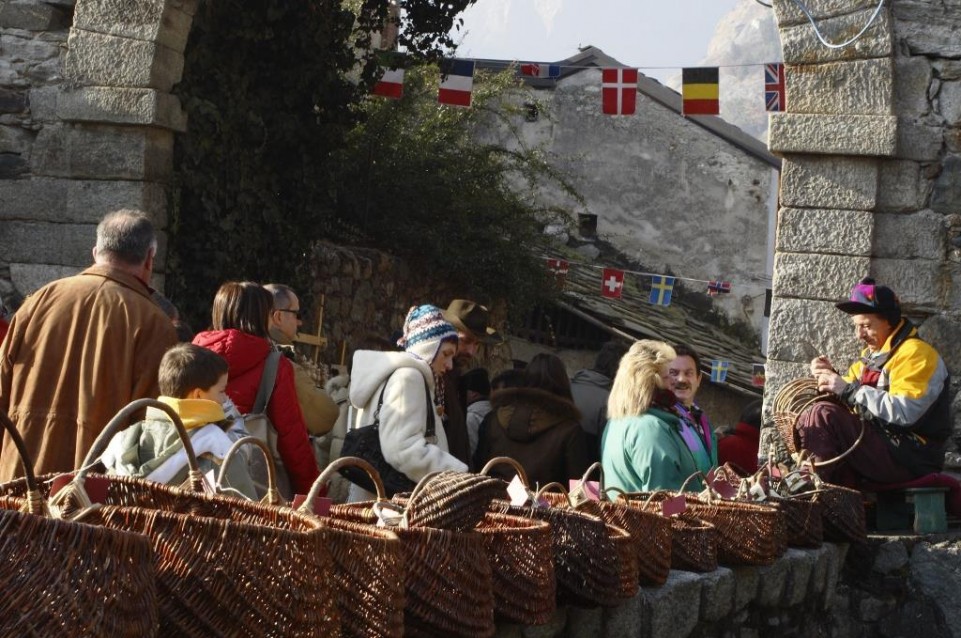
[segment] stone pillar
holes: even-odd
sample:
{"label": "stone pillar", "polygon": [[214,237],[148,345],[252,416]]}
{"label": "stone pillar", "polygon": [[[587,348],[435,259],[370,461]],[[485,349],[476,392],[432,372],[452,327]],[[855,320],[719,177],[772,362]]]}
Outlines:
{"label": "stone pillar", "polygon": [[[848,318],[833,307],[861,276],[871,275],[897,291],[906,311],[943,355],[955,377],[961,369],[955,340],[958,333],[958,251],[952,244],[961,224],[961,159],[958,126],[961,115],[961,65],[956,60],[961,50],[955,36],[961,22],[961,4],[931,0],[894,0],[886,4],[857,42],[836,50],[819,43],[814,28],[792,0],[773,1],[786,65],[787,113],[771,115],[770,149],[784,157],[776,244],[767,382],[764,401],[769,408],[778,389],[790,380],[806,374],[809,360],[822,353],[842,367],[857,356],[858,347]],[[877,0],[813,0],[806,3],[825,39],[837,43],[850,38],[871,21]]]}
{"label": "stone pillar", "polygon": [[0,282],[0,291],[14,288],[26,294],[49,281],[89,266],[97,221],[108,211],[127,206],[148,212],[160,232],[156,285],[162,289],[169,185],[173,169],[173,135],[186,130],[186,118],[178,99],[169,93],[183,70],[183,53],[197,0],[77,0],[68,31],[70,2],[47,3],[36,0],[16,0],[0,7],[0,27],[5,39],[23,43],[7,76],[0,66],[0,112],[6,112],[0,136],[0,274],[6,266],[12,281]]}

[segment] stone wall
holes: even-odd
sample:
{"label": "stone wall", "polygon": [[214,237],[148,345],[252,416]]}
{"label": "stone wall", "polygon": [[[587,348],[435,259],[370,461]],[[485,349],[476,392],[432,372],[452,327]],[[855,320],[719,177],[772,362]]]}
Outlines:
{"label": "stone wall", "polygon": [[0,293],[8,303],[50,281],[89,266],[97,221],[108,211],[127,206],[147,211],[161,232],[155,284],[162,289],[168,189],[172,168],[173,133],[185,130],[186,118],[170,88],[181,78],[183,52],[197,0],[130,0],[120,3],[110,0],[5,0],[0,3]]}
{"label": "stone wall", "polygon": [[[921,335],[937,347],[956,380],[961,372],[961,353],[956,345],[961,334],[961,95],[961,47],[956,36],[961,26],[961,4],[956,0],[895,0],[885,3],[876,21],[853,46],[832,50],[818,43],[811,25],[791,0],[775,0],[774,5],[785,58],[788,112],[771,116],[770,148],[784,157],[778,222],[765,398],[768,406],[782,384],[806,373],[809,360],[823,353],[842,366],[857,356],[857,345],[848,317],[833,307],[860,277],[871,275],[898,292],[907,314],[921,325]],[[814,0],[806,3],[827,39],[836,43],[857,33],[869,20],[877,4],[874,0]]]}

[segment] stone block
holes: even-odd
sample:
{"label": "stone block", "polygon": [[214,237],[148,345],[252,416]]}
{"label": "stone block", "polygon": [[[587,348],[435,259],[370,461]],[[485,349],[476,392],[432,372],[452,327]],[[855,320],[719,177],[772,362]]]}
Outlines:
{"label": "stone block", "polygon": [[[953,378],[958,378],[961,373],[961,348],[956,347],[961,341],[961,318],[938,314],[930,317],[923,322],[919,328],[919,336],[937,349]],[[955,309],[959,306],[951,306]]]}
{"label": "stone block", "polygon": [[47,31],[65,29],[69,24],[69,18],[67,13],[61,9],[46,3],[20,0],[10,0],[0,5],[0,28],[19,29],[30,31]]}
{"label": "stone block", "polygon": [[21,113],[26,109],[27,103],[27,92],[24,90],[11,89],[0,87],[0,113],[12,113],[16,114]]}
{"label": "stone block", "polygon": [[650,602],[650,623],[651,636],[673,636],[677,638],[684,638],[692,633],[698,622],[700,615],[700,601],[701,575],[694,573],[671,569],[667,582],[659,588],[643,588],[644,597]]}
{"label": "stone block", "polygon": [[29,94],[29,109],[31,119],[37,122],[52,122],[57,120],[56,110],[57,106],[57,100],[60,90],[58,86],[42,86],[31,88]]}
{"label": "stone block", "polygon": [[933,544],[922,542],[915,546],[911,554],[910,572],[912,579],[921,592],[937,607],[944,616],[945,626],[953,628],[961,627],[961,605],[958,601],[957,592],[957,575],[961,569],[961,554],[954,543],[945,543]]}
{"label": "stone block", "polygon": [[784,595],[788,577],[788,562],[780,560],[768,566],[757,567],[758,579],[758,586],[755,604],[760,607],[775,607],[779,606]]}
{"label": "stone block", "polygon": [[921,165],[917,162],[901,160],[879,160],[879,176],[878,193],[876,210],[887,212],[911,212],[919,210],[924,207],[928,194],[930,181],[922,177]]}
{"label": "stone block", "polygon": [[12,263],[35,263],[60,266],[85,267],[91,263],[91,249],[96,243],[96,227],[92,225],[39,223],[23,221],[11,221],[5,223],[3,233],[0,237],[0,253]]}
{"label": "stone block", "polygon": [[59,98],[57,113],[62,120],[119,124],[136,124],[161,127],[180,132],[186,131],[187,117],[177,97],[168,93],[163,93],[152,89],[111,87],[86,87],[62,92]]}
{"label": "stone block", "polygon": [[165,181],[173,171],[173,135],[169,130],[147,127],[118,127],[106,125],[66,124],[61,126],[48,126],[41,130],[34,145],[32,157],[32,166],[34,175],[99,179],[141,179],[151,181]]}
{"label": "stone block", "polygon": [[781,177],[781,205],[789,207],[849,210],[873,210],[877,204],[879,167],[877,160],[862,158],[823,157],[798,155],[785,159]]}
{"label": "stone block", "polygon": [[734,606],[733,610],[736,614],[747,607],[755,601],[757,594],[759,578],[756,567],[736,567],[731,570],[733,576],[735,588],[733,602]]}
{"label": "stone block", "polygon": [[152,182],[92,180],[74,180],[44,177],[34,177],[30,179],[13,182],[0,181],[0,220],[23,220],[89,224],[97,224],[105,213],[122,208],[130,208],[140,210],[148,214],[157,229],[166,228],[167,202],[166,185]]}
{"label": "stone block", "polygon": [[952,214],[961,212],[961,155],[953,154],[946,156],[941,164],[941,172],[935,181],[931,201],[931,208],[938,213]]}
{"label": "stone block", "polygon": [[166,93],[181,79],[184,61],[182,53],[153,42],[95,33],[71,27],[67,45],[69,49],[64,62],[64,73],[67,78],[83,85],[117,86],[153,88]]}
{"label": "stone block", "polygon": [[793,548],[789,548],[781,560],[787,564],[787,580],[784,595],[783,604],[790,607],[800,605],[806,600],[808,593],[816,559],[815,555],[811,552]]}
{"label": "stone block", "polygon": [[59,60],[62,43],[59,39],[45,38],[41,35],[22,31],[8,32],[0,34],[0,40],[5,60],[16,63],[28,63],[19,65],[22,68],[26,68],[25,76],[29,77],[29,69],[34,66],[44,61]]}
{"label": "stone block", "polygon": [[787,102],[790,106],[791,113],[805,114],[852,115],[891,115],[893,108],[893,64],[890,58],[810,65],[789,66],[786,73]]}
{"label": "stone block", "polygon": [[837,369],[846,369],[851,361],[859,355],[859,348],[849,316],[837,310],[833,302],[798,299],[791,299],[774,297],[769,331],[768,364],[773,359],[783,362],[792,362],[804,365],[804,374],[808,373],[806,366],[817,356],[826,355],[831,359]]}
{"label": "stone block", "polygon": [[769,147],[771,151],[781,153],[823,154],[857,156],[894,156],[897,149],[897,118],[892,115],[825,115],[802,113],[777,113],[770,116]]}
{"label": "stone block", "polygon": [[817,354],[812,355],[805,360],[793,361],[776,360],[769,354],[768,358],[765,363],[765,371],[766,375],[764,391],[765,395],[765,406],[770,407],[779,389],[789,382],[802,377],[810,376],[809,369],[809,363]]}
{"label": "stone block", "polygon": [[927,55],[933,58],[941,58],[956,59],[961,58],[961,40],[957,37],[961,29],[961,16],[956,5],[949,2],[930,2],[923,0],[900,0],[891,6],[895,32],[901,45],[913,55]]}
{"label": "stone block", "polygon": [[874,249],[874,257],[898,259],[943,259],[945,255],[945,245],[946,227],[944,216],[929,210],[911,214],[875,214]]}
{"label": "stone block", "polygon": [[813,598],[819,597],[826,587],[826,582],[828,575],[828,555],[823,545],[817,549],[806,550],[812,557],[812,568],[811,575],[809,580],[808,595]]}
{"label": "stone block", "polygon": [[782,208],[779,213],[776,244],[776,250],[783,252],[835,254],[870,256],[874,221],[874,214],[864,211],[802,208]]}
{"label": "stone block", "polygon": [[32,294],[48,283],[52,281],[77,274],[86,268],[91,263],[89,259],[87,264],[83,266],[65,266],[29,263],[10,263],[11,279],[18,292],[24,295]]}
{"label": "stone block", "polygon": [[618,637],[645,638],[649,637],[649,609],[645,602],[645,595],[640,591],[634,598],[617,607],[605,611],[603,629],[601,635],[613,638]]}
{"label": "stone block", "polygon": [[871,270],[876,280],[890,286],[898,295],[901,302],[908,312],[919,310],[926,312],[932,312],[940,306],[943,285],[941,271],[941,262],[937,259],[887,259],[875,258],[872,263]]}
{"label": "stone block", "polygon": [[598,608],[586,609],[574,606],[571,606],[568,610],[568,618],[567,627],[565,633],[565,638],[594,638],[602,634],[604,609]]}
{"label": "stone block", "polygon": [[22,155],[14,153],[5,152],[0,154],[0,180],[5,180],[16,179],[25,176],[30,171],[29,166],[26,160]]}
{"label": "stone block", "polygon": [[197,4],[196,0],[185,3],[179,0],[86,0],[78,5],[74,19],[73,27],[93,32],[155,42],[178,52],[183,52]]}
{"label": "stone block", "polygon": [[[0,154],[9,154],[23,156],[28,156],[35,138],[35,133],[18,126],[14,126],[0,125]],[[0,182],[0,188],[2,188],[2,182]],[[0,200],[0,206],[2,206],[2,200]]]}
{"label": "stone block", "polygon": [[961,124],[961,81],[952,81],[950,82],[942,82],[938,97],[938,101],[941,115],[949,126],[956,126]]}
{"label": "stone block", "polygon": [[928,99],[928,93],[933,80],[933,74],[931,62],[926,57],[895,57],[894,62],[894,104],[895,112],[906,117],[919,117],[929,114],[931,110],[931,105]]}
{"label": "stone block", "polygon": [[[857,41],[846,47],[832,49],[821,45],[807,19],[801,24],[790,25],[778,22],[784,61],[790,65],[804,65],[845,60],[883,58],[890,56],[893,49],[889,11],[882,11],[874,23]],[[874,11],[874,6],[844,15],[819,20],[818,25],[823,37],[830,42],[843,42],[861,30]]]}
{"label": "stone block", "polygon": [[[815,20],[819,21],[859,11],[873,10],[877,5],[876,0],[808,0],[803,4]],[[773,0],[772,4],[777,22],[779,26],[799,24],[809,24],[808,19],[793,0]],[[860,30],[860,26],[856,31],[852,35]]]}
{"label": "stone block", "polygon": [[942,127],[936,126],[929,126],[915,122],[908,118],[900,118],[897,129],[897,151],[896,156],[901,159],[925,162],[939,161],[944,138],[944,131]]}
{"label": "stone block", "polygon": [[890,575],[901,571],[908,563],[910,558],[906,548],[902,542],[895,540],[882,543],[877,548],[872,571],[876,572],[883,575]]}
{"label": "stone block", "polygon": [[870,266],[870,258],[839,255],[779,252],[775,256],[773,284],[779,295],[814,300],[834,301],[846,297],[853,285]]}
{"label": "stone block", "polygon": [[730,568],[720,567],[714,571],[702,575],[701,606],[700,620],[704,622],[714,622],[722,619],[731,614],[734,608],[736,586],[734,573]]}

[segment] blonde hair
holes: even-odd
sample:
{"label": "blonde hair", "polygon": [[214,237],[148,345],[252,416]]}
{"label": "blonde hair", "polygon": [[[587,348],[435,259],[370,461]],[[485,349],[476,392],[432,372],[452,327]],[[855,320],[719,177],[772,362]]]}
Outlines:
{"label": "blonde hair", "polygon": [[646,412],[652,402],[655,391],[663,386],[661,371],[676,357],[674,349],[664,342],[651,340],[641,340],[634,343],[621,359],[608,400],[608,417],[612,419],[638,415]]}

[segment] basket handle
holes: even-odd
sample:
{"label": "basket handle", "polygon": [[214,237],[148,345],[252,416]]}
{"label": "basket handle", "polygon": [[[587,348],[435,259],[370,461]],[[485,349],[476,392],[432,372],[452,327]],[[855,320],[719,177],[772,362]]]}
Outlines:
{"label": "basket handle", "polygon": [[388,501],[383,483],[376,469],[364,459],[349,456],[339,458],[329,464],[314,482],[304,502],[297,511],[312,513],[309,509],[310,505],[317,497],[321,487],[329,482],[335,472],[344,467],[355,466],[365,471],[375,483],[377,501]]}
{"label": "basket handle", "polygon": [[579,484],[582,488],[590,476],[595,472],[597,472],[599,479],[599,500],[609,500],[606,495],[604,480],[604,473],[602,464],[599,462],[595,462],[589,466],[582,476]]}
{"label": "basket handle", "polygon": [[197,458],[186,429],[178,414],[169,405],[152,398],[142,398],[133,401],[119,411],[111,420],[95,440],[74,479],[73,484],[81,485],[92,464],[104,453],[111,438],[119,431],[126,428],[131,415],[148,407],[154,407],[166,413],[170,418],[178,434],[185,451],[188,463],[188,483],[192,491],[203,494],[205,482],[199,466]]}
{"label": "basket handle", "polygon": [[226,471],[233,458],[244,445],[252,445],[258,448],[263,454],[266,460],[268,486],[266,493],[260,502],[268,505],[281,506],[286,504],[276,485],[276,465],[269,448],[265,442],[255,436],[245,436],[234,442],[224,457],[216,478],[216,490],[221,493],[221,486],[226,480]]}
{"label": "basket handle", "polygon": [[525,470],[521,464],[513,458],[504,456],[499,456],[491,459],[487,462],[481,470],[479,474],[489,475],[490,470],[499,465],[509,465],[515,470],[520,477],[525,487],[529,487],[529,481]]}
{"label": "basket handle", "polygon": [[569,495],[563,485],[557,482],[552,482],[545,485],[536,492],[535,503],[545,493],[550,491],[554,492],[558,492],[564,495],[567,501],[569,507],[573,507]]}
{"label": "basket handle", "polygon": [[5,411],[0,410],[0,423],[10,436],[17,450],[26,479],[27,487],[25,510],[29,513],[37,515],[43,515],[47,513],[44,501],[36,480],[32,461],[23,439]]}
{"label": "basket handle", "polygon": [[709,503],[713,502],[713,499],[716,495],[719,499],[720,496],[714,489],[703,472],[698,471],[687,477],[687,478],[681,486],[679,492],[683,494],[686,490],[686,488],[692,479],[699,478],[707,491]]}

